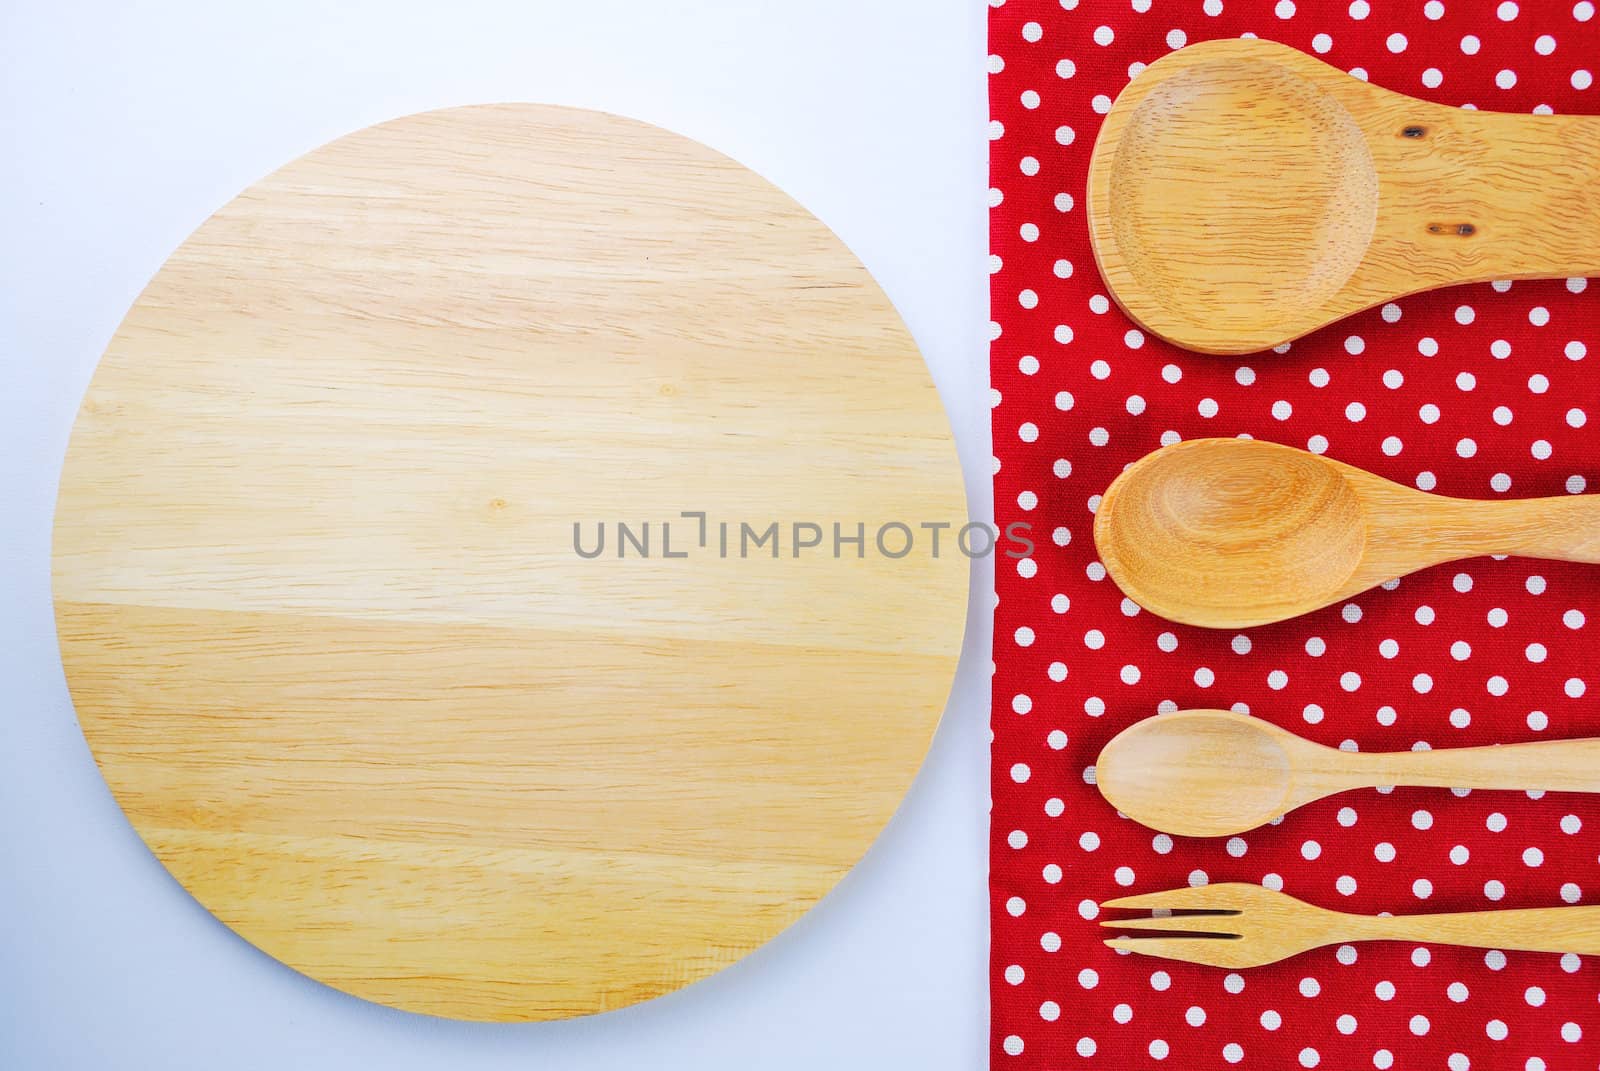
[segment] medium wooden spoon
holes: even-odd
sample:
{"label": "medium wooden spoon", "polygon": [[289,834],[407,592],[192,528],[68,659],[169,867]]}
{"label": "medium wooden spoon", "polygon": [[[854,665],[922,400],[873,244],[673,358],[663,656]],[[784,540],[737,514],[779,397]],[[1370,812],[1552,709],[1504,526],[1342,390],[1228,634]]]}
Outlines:
{"label": "medium wooden spoon", "polygon": [[1234,835],[1261,826],[1309,802],[1355,788],[1396,785],[1490,789],[1600,792],[1600,739],[1559,740],[1495,746],[1399,752],[1355,753],[1315,744],[1266,721],[1225,710],[1197,709],[1164,714],[1135,723],[1108,742],[1096,762],[1096,783],[1102,795],[1122,813],[1144,825],[1170,834],[1203,837]]}
{"label": "medium wooden spoon", "polygon": [[1202,352],[1233,354],[1267,349],[1385,300],[1422,290],[1478,280],[1600,275],[1600,117],[1516,115],[1449,108],[1375,87],[1285,45],[1253,39],[1207,41],[1176,51],[1151,64],[1122,91],[1102,126],[1090,162],[1087,207],[1096,260],[1115,300],[1145,329],[1176,344]]}
{"label": "medium wooden spoon", "polygon": [[1097,511],[1093,533],[1101,561],[1121,589],[1139,605],[1173,621],[1208,627],[1244,627],[1280,621],[1317,609],[1426,566],[1477,555],[1500,554],[1600,563],[1600,495],[1488,501],[1446,498],[1402,486],[1355,467],[1283,445],[1262,441],[1220,438],[1185,441],[1158,450],[1133,463],[1107,489]]}

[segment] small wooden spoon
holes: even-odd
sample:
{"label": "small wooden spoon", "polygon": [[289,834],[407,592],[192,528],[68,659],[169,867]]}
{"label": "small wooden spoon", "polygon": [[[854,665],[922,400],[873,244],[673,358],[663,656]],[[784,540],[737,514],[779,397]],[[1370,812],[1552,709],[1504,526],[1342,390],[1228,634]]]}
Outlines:
{"label": "small wooden spoon", "polygon": [[1444,107],[1373,86],[1285,45],[1250,38],[1199,43],[1156,60],[1121,92],[1102,127],[1090,161],[1087,208],[1097,263],[1115,300],[1146,330],[1188,349],[1232,355],[1270,348],[1375,304],[1409,293],[1476,280],[1600,275],[1600,192],[1600,117],[1508,115]]}
{"label": "small wooden spoon", "polygon": [[1600,792],[1600,739],[1559,740],[1485,747],[1356,754],[1312,743],[1269,722],[1225,710],[1197,709],[1164,714],[1135,723],[1110,740],[1096,761],[1096,783],[1102,795],[1123,814],[1149,827],[1178,836],[1223,836],[1246,832],[1316,799],[1356,788],[1395,785],[1490,789]]}
{"label": "small wooden spoon", "polygon": [[1220,438],[1185,441],[1158,450],[1133,463],[1107,489],[1097,510],[1093,534],[1101,561],[1121,589],[1139,605],[1173,621],[1215,628],[1262,625],[1303,614],[1426,566],[1477,555],[1500,554],[1600,563],[1600,495],[1489,501],[1447,498],[1405,487],[1349,465],[1283,445],[1262,441]]}

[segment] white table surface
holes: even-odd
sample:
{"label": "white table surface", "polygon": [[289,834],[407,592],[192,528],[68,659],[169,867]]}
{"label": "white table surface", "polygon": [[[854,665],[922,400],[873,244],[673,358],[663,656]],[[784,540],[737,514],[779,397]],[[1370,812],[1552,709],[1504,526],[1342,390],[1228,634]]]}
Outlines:
{"label": "white table surface", "polygon": [[0,0],[0,765],[0,1069],[509,1069],[982,1068],[987,1057],[986,880],[989,564],[978,566],[961,674],[928,760],[900,812],[862,864],[805,919],[742,963],[674,995],[607,1015],[556,1023],[498,1026],[440,1021],[365,1003],[307,980],[240,941],[188,897],[145,849],[111,799],[81,737],[65,690],[49,602],[49,532],[55,489],[72,420],[99,354],[142,286],[194,226],[257,178],[306,150],[365,125],[415,111],[475,102],[524,99],[598,108],[647,120],[706,142],[769,177],[837,231],[881,282],[919,340],[953,418],[974,517],[991,516],[987,383],[985,5],[974,0],[397,0],[230,2],[211,0]]}

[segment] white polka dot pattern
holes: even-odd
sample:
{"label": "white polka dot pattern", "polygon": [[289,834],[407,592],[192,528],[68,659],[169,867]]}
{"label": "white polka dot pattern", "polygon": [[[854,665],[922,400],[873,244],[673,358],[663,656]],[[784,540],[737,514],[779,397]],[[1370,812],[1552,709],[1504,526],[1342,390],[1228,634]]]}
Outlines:
{"label": "white polka dot pattern", "polygon": [[1575,795],[1395,789],[1343,794],[1244,835],[1200,842],[1153,833],[1117,816],[1094,790],[1094,756],[1119,729],[1156,711],[1208,705],[1262,715],[1326,745],[1369,752],[1600,734],[1591,688],[1599,682],[1600,575],[1591,566],[1480,558],[1414,575],[1295,621],[1234,634],[1176,626],[1128,602],[1095,559],[1091,516],[1107,483],[1131,460],[1179,438],[1246,434],[1302,446],[1435,493],[1490,500],[1600,490],[1600,447],[1590,424],[1600,406],[1600,292],[1586,279],[1501,282],[1413,296],[1369,311],[1273,352],[1234,359],[1187,354],[1141,332],[1108,300],[1088,242],[1081,197],[1090,149],[1112,99],[1146,64],[1189,42],[1249,34],[1283,41],[1379,85],[1445,104],[1524,113],[1599,113],[1600,23],[1591,0],[990,0],[992,393],[997,521],[1032,524],[1035,552],[998,567],[993,732],[992,1058],[995,1068],[1303,1068],[1593,1069],[1600,1061],[1600,959],[1383,943],[1322,949],[1277,965],[1236,973],[1113,953],[1101,944],[1099,901],[1127,892],[1247,880],[1341,910],[1408,912],[1600,903],[1600,803]]}

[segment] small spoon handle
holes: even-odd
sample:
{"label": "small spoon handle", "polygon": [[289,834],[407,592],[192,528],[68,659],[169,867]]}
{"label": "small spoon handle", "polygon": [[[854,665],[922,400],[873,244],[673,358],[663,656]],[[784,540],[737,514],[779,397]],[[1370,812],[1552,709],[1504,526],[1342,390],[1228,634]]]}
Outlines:
{"label": "small spoon handle", "polygon": [[1600,792],[1600,739],[1570,739],[1477,747],[1405,752],[1383,752],[1350,757],[1362,786],[1395,785],[1510,790]]}
{"label": "small spoon handle", "polygon": [[1600,906],[1584,906],[1478,911],[1436,914],[1362,917],[1357,928],[1362,939],[1418,941],[1472,947],[1562,953],[1600,954]]}

